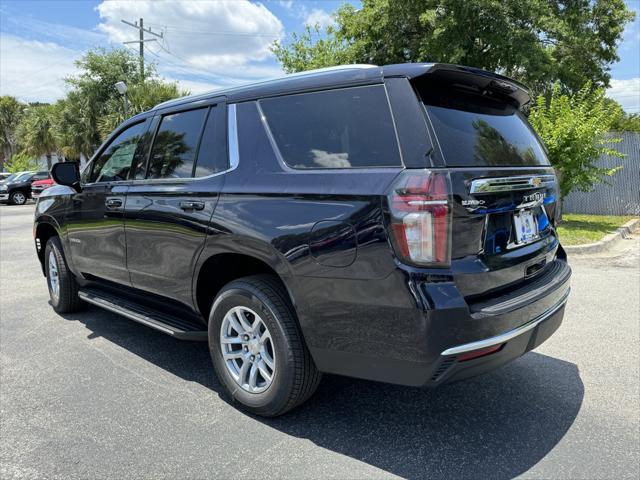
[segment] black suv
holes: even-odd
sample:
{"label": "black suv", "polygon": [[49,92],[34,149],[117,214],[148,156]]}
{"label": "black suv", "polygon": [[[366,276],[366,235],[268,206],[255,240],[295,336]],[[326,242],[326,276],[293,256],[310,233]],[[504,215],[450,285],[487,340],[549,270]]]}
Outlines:
{"label": "black suv", "polygon": [[32,183],[38,180],[43,180],[49,178],[49,171],[41,171],[39,172],[23,172],[7,177],[0,185],[0,202],[15,205],[24,205],[31,196],[31,187]]}
{"label": "black suv", "polygon": [[208,341],[217,375],[231,397],[248,410],[266,416],[282,414],[312,395],[323,372],[412,386],[433,386],[485,372],[508,362],[543,343],[560,325],[569,291],[570,269],[556,233],[558,186],[544,148],[519,109],[530,100],[525,88],[514,80],[473,68],[439,64],[407,64],[384,66],[350,66],[290,75],[283,79],[166,102],[121,124],[80,174],[76,163],[57,163],[51,172],[58,185],[45,190],[37,202],[34,233],[37,253],[48,282],[53,309],[70,313],[86,301],[181,339]]}

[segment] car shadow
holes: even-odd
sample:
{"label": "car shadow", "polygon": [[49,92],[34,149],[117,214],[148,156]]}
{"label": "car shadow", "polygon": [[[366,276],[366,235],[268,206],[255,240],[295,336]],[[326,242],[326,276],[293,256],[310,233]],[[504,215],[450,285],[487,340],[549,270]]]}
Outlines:
{"label": "car shadow", "polygon": [[[325,376],[316,394],[303,405],[283,416],[275,419],[253,418],[285,433],[309,440],[320,447],[345,455],[405,478],[512,478],[529,470],[557,445],[574,422],[583,401],[584,389],[577,365],[541,354],[532,352],[506,366],[483,376],[430,390],[405,387],[333,376]],[[197,382],[219,394],[222,399],[229,401],[212,370],[207,344],[179,341],[148,328],[90,306],[87,311],[64,316],[67,320],[80,321],[91,331],[89,338],[102,337],[185,380]]]}

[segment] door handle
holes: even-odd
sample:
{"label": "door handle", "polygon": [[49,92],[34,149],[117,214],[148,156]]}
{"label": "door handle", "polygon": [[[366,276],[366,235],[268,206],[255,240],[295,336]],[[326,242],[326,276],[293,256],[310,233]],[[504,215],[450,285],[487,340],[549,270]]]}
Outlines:
{"label": "door handle", "polygon": [[186,210],[203,210],[205,206],[205,202],[195,201],[182,201],[179,205],[181,209]]}
{"label": "door handle", "polygon": [[105,203],[108,209],[109,208],[118,208],[122,207],[123,203],[122,199],[116,198],[108,198]]}

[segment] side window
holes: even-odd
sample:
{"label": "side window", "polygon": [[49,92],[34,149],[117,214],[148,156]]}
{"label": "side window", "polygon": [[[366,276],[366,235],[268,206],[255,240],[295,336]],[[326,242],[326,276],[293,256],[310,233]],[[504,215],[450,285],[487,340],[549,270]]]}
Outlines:
{"label": "side window", "polygon": [[134,158],[139,141],[144,131],[144,122],[134,125],[121,132],[107,147],[97,159],[95,160],[90,178],[90,182],[102,182],[126,180]]}
{"label": "side window", "polygon": [[151,153],[148,177],[153,179],[162,178],[184,178],[193,176],[193,168],[200,136],[208,109],[201,108],[194,110],[186,111],[164,116],[157,131]]}
{"label": "side window", "polygon": [[228,166],[226,155],[226,143],[220,124],[226,120],[221,115],[223,111],[218,107],[214,107],[209,112],[198,151],[198,154],[194,177],[201,177],[211,175],[226,170]]}
{"label": "side window", "polygon": [[153,117],[150,121],[148,129],[147,129],[139,142],[138,152],[134,158],[134,161],[132,167],[132,171],[128,177],[133,179],[140,180],[145,178],[147,170],[148,153],[150,149],[154,134],[160,121],[160,117]]}
{"label": "side window", "polygon": [[304,169],[378,167],[401,166],[401,161],[395,131],[385,91],[383,86],[366,86],[262,99],[260,105],[284,160],[290,167]]}
{"label": "side window", "polygon": [[80,180],[82,184],[88,183],[90,179],[91,175],[92,167],[92,162],[87,162],[84,167],[84,168],[81,169],[80,176]]}

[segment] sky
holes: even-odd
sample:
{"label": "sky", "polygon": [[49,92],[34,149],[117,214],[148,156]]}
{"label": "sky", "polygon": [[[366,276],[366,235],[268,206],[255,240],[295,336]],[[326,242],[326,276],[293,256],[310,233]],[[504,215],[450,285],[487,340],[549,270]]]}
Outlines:
{"label": "sky", "polygon": [[[138,30],[121,22],[122,18],[134,23],[142,16],[145,27],[163,35],[161,39],[145,33],[145,37],[158,39],[145,43],[145,58],[156,62],[158,73],[167,80],[178,81],[181,87],[193,94],[280,76],[283,72],[269,48],[273,41],[289,39],[293,32],[301,32],[305,26],[319,23],[322,27],[332,22],[331,15],[345,0],[322,0],[315,1],[273,0],[253,2],[247,0],[215,1],[103,0],[0,0],[0,94],[15,96],[24,101],[52,102],[64,96],[66,89],[64,78],[77,72],[73,63],[92,47],[121,47],[124,41],[138,40]],[[626,0],[628,6],[637,12],[636,20],[626,28],[619,49],[620,60],[611,68],[612,82],[607,94],[620,102],[627,111],[640,114],[640,0]],[[138,43],[126,46],[137,53]],[[350,0],[354,5],[359,6],[359,0]]]}

